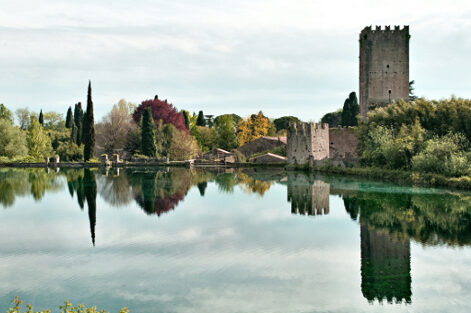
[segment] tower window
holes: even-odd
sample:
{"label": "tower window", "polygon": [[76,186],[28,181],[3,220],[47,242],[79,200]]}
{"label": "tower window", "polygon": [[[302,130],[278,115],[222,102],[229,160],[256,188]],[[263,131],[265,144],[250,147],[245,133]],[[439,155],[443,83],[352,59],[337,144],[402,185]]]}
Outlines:
{"label": "tower window", "polygon": [[388,63],[387,66],[388,70],[390,66],[389,65]]}
{"label": "tower window", "polygon": [[390,96],[392,91],[390,89],[388,92]]}

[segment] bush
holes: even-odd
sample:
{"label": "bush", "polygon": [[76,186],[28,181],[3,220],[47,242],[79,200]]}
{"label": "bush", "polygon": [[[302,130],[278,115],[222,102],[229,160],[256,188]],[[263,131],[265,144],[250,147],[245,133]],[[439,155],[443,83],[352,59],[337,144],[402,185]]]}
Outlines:
{"label": "bush", "polygon": [[57,148],[56,152],[59,156],[61,161],[67,161],[65,162],[74,161],[81,161],[83,158],[83,149],[82,145],[80,148],[77,144],[70,142],[61,142],[63,143],[59,143],[59,145]]}
{"label": "bush", "polygon": [[467,159],[460,147],[465,140],[464,136],[460,134],[450,134],[440,138],[436,137],[426,141],[424,150],[412,158],[412,166],[413,170],[424,172],[428,172],[440,174],[448,176],[460,176],[466,174],[469,170],[469,164]]}

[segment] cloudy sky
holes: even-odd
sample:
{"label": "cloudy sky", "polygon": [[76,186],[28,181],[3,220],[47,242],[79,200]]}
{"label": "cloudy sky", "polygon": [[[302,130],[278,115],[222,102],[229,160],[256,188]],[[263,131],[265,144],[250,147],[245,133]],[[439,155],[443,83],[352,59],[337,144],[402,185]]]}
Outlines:
{"label": "cloudy sky", "polygon": [[144,0],[126,1],[121,0],[79,1],[49,0],[2,0],[0,12],[0,102],[13,110],[21,107],[65,112],[69,106],[79,101],[85,102],[88,79],[92,81],[95,114],[99,120],[121,98],[137,103],[158,94],[160,98],[166,98],[178,108],[193,111],[203,109],[206,114],[236,113],[242,116],[261,110],[270,117],[296,115],[305,120],[318,120],[325,113],[340,108],[349,92],[358,90],[358,34],[366,25],[410,25],[411,38],[410,47],[410,78],[416,80],[416,95],[442,99],[450,96],[471,97],[471,4],[470,0],[322,1],[251,0],[225,1],[191,0],[177,1]]}

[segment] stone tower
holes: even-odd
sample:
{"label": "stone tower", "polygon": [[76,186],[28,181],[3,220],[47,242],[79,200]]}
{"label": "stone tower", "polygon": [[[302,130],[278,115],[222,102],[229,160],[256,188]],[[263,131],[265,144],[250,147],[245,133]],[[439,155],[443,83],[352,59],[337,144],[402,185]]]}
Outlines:
{"label": "stone tower", "polygon": [[287,144],[286,149],[288,162],[291,164],[309,164],[316,161],[324,160],[329,158],[329,125],[326,123],[304,123],[290,123],[287,133]]}
{"label": "stone tower", "polygon": [[380,25],[374,29],[370,26],[364,28],[360,34],[360,113],[362,117],[366,118],[367,112],[371,109],[379,106],[383,106],[395,100],[403,99],[407,99],[409,95],[409,26],[404,26],[401,30],[399,26],[395,26],[393,30],[388,25],[382,30]]}

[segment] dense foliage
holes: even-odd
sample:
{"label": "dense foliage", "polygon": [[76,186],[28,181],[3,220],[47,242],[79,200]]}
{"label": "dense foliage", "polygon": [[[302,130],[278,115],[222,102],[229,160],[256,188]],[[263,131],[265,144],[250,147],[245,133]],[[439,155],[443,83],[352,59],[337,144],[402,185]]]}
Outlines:
{"label": "dense foliage", "polygon": [[301,122],[297,117],[291,116],[285,116],[278,118],[273,121],[275,127],[277,132],[288,129],[289,122],[290,123],[294,123]]}
{"label": "dense foliage", "polygon": [[256,139],[269,134],[269,130],[273,127],[268,118],[263,115],[261,110],[258,114],[253,114],[245,121],[243,120],[239,121],[237,133],[239,144],[240,145],[250,142]]}
{"label": "dense foliage", "polygon": [[154,128],[154,124],[151,111],[148,106],[144,111],[142,117],[141,143],[141,151],[143,155],[151,157],[155,157],[156,155],[155,132]]}
{"label": "dense foliage", "polygon": [[139,123],[145,109],[150,108],[155,125],[158,125],[160,119],[163,124],[172,124],[178,129],[183,131],[188,132],[188,130],[185,125],[183,114],[177,111],[175,107],[166,100],[162,101],[157,96],[152,100],[146,100],[141,103],[136,109],[133,114],[133,118],[135,123]]}
{"label": "dense foliage", "polygon": [[470,164],[467,158],[471,133],[471,100],[453,98],[437,101],[432,101],[421,98],[411,102],[400,101],[368,113],[368,121],[361,126],[361,143],[360,148],[362,165],[385,167],[391,169],[411,169],[417,171],[434,173],[449,176],[457,176],[468,175],[470,170]]}
{"label": "dense foliage", "polygon": [[350,92],[349,97],[345,100],[341,115],[341,125],[344,126],[357,126],[358,124],[357,116],[360,112],[360,108],[359,106],[357,97],[355,92]]}

